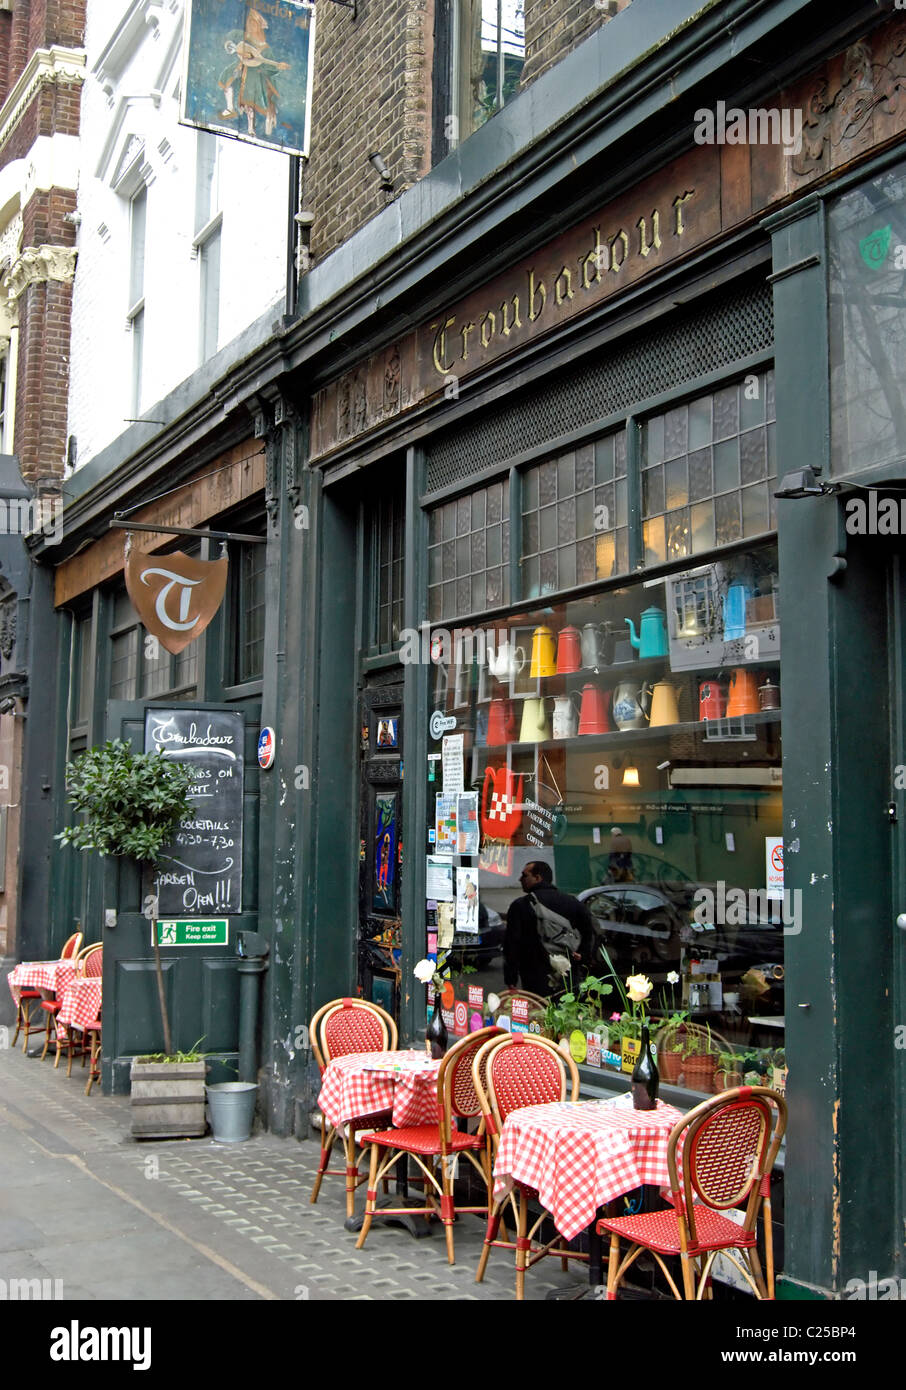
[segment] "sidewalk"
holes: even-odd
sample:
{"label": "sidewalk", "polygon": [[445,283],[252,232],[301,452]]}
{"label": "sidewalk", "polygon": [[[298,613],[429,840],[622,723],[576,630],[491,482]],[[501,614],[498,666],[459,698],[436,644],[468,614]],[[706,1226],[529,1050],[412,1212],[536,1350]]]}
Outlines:
{"label": "sidewalk", "polygon": [[[325,1179],[317,1205],[308,1202],[319,1155],[319,1144],[260,1134],[244,1144],[224,1145],[205,1139],[137,1143],[129,1136],[129,1098],[84,1094],[85,1073],[75,1063],[71,1077],[19,1049],[0,1050],[0,1280],[62,1280],[46,1287],[65,1300],[515,1300],[515,1280],[511,1253],[493,1250],[483,1285],[473,1282],[484,1231],[480,1217],[464,1215],[456,1225],[456,1266],[448,1266],[441,1226],[433,1223],[431,1237],[416,1241],[400,1228],[375,1224],[363,1252],[355,1251],[355,1236],[344,1229],[345,1195],[341,1179]],[[527,1299],[540,1300],[550,1291],[583,1283],[586,1270],[576,1263],[564,1275],[557,1260],[547,1260],[530,1272],[526,1282]],[[357,1210],[364,1206],[364,1189],[358,1190]]]}

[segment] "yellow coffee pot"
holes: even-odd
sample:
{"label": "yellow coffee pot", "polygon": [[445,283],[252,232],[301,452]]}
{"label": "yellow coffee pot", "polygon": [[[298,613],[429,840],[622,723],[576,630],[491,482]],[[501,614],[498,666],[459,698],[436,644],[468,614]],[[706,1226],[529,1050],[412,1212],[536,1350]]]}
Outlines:
{"label": "yellow coffee pot", "polygon": [[533,632],[530,671],[530,678],[535,679],[556,674],[556,656],[554,638],[550,628],[543,626],[538,626]]}
{"label": "yellow coffee pot", "polygon": [[658,681],[652,689],[649,727],[679,724],[678,698],[676,688],[667,681]]}

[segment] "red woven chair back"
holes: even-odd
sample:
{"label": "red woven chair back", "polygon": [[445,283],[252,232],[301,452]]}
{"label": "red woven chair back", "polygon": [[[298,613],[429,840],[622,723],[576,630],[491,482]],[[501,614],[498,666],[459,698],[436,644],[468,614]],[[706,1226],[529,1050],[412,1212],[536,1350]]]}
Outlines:
{"label": "red woven chair back", "polygon": [[65,960],[74,958],[80,949],[83,938],[83,933],[77,932],[71,935],[64,944],[61,950],[60,959]]}
{"label": "red woven chair back", "polygon": [[668,1155],[673,1191],[680,1192],[676,1161],[677,1152],[681,1146],[682,1178],[681,1201],[689,1226],[691,1239],[695,1242],[695,1202],[716,1210],[725,1210],[746,1204],[745,1231],[753,1230],[763,1194],[763,1178],[770,1173],[785,1129],[786,1109],[784,1099],[768,1088],[740,1087],[705,1102],[688,1113],[672,1133]]}
{"label": "red woven chair back", "polygon": [[[487,1059],[488,1096],[501,1126],[511,1111],[528,1106],[565,1100],[567,1090],[567,1060],[553,1045],[531,1035],[518,1034],[489,1051]],[[571,1067],[574,1094],[579,1082],[574,1063]]]}
{"label": "red woven chair back", "polygon": [[[443,1091],[442,1103],[446,1108],[446,1099],[449,1095],[450,1114],[457,1118],[469,1118],[481,1114],[481,1108],[472,1073],[472,1065],[477,1053],[491,1037],[505,1036],[505,1030],[495,1027],[487,1027],[475,1032],[455,1046],[445,1058],[438,1077],[439,1095]],[[481,1069],[482,1075],[486,1072],[486,1062],[483,1061]]]}
{"label": "red woven chair back", "polygon": [[103,946],[97,943],[84,948],[80,953],[76,962],[76,972],[79,977],[101,977],[103,973]]}
{"label": "red woven chair back", "polygon": [[319,1061],[325,1064],[334,1058],[354,1053],[383,1051],[396,1048],[398,1037],[395,1023],[383,1010],[367,1001],[347,998],[334,1001],[322,1007],[312,1020],[310,1027],[311,1037]]}

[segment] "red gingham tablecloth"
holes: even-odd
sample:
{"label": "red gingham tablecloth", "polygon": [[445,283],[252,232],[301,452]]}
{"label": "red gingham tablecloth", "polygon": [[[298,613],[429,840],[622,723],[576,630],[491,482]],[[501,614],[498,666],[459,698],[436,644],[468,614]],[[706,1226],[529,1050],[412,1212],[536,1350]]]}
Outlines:
{"label": "red gingham tablecloth", "polygon": [[36,988],[51,991],[59,995],[75,977],[76,966],[74,961],[67,959],[63,960],[40,962],[23,962],[16,966],[7,978],[14,1002],[18,1009],[20,992],[24,988]]}
{"label": "red gingham tablecloth", "polygon": [[495,1166],[495,1200],[503,1196],[516,1180],[537,1190],[543,1206],[552,1214],[555,1227],[568,1240],[591,1224],[598,1208],[622,1194],[646,1184],[668,1187],[667,1142],[671,1130],[682,1117],[682,1112],[659,1101],[655,1111],[642,1111],[606,1103],[559,1103],[526,1107],[510,1113],[504,1125]]}
{"label": "red gingham tablecloth", "polygon": [[[436,1080],[441,1061],[428,1058],[424,1052],[410,1050],[349,1054],[332,1060],[324,1071],[318,1104],[331,1125],[340,1125],[356,1117],[392,1109],[392,1122],[395,1128],[438,1123]],[[382,1067],[388,1070],[374,1071],[369,1067]]]}
{"label": "red gingham tablecloth", "polygon": [[64,992],[61,1007],[57,1015],[57,1035],[62,1040],[65,1036],[65,1028],[74,1026],[79,1029],[84,1029],[86,1025],[94,1022],[98,1019],[102,998],[102,980],[96,976],[72,981]]}

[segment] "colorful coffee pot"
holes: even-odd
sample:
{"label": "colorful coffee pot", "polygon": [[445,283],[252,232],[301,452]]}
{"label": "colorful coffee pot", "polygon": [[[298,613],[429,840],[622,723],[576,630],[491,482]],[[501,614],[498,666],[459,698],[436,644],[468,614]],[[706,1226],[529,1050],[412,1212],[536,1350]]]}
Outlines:
{"label": "colorful coffee pot", "polygon": [[547,718],[544,698],[529,698],[523,701],[523,709],[519,741],[525,743],[546,741],[550,739],[551,733]]}
{"label": "colorful coffee pot", "polygon": [[651,693],[651,704],[649,718],[649,727],[679,724],[678,696],[676,688],[670,683],[666,681],[660,681],[655,684]]}
{"label": "colorful coffee pot", "polygon": [[513,680],[518,673],[522,671],[526,663],[526,658],[523,649],[508,641],[503,641],[495,647],[488,642],[486,650],[488,666],[493,676],[501,683],[506,683]]}
{"label": "colorful coffee pot", "polygon": [[539,626],[533,632],[530,671],[530,678],[535,679],[556,674],[557,670],[554,641],[553,634],[547,626]]}
{"label": "colorful coffee pot", "polygon": [[775,682],[769,679],[766,683],[760,686],[758,690],[760,706],[761,710],[780,710],[780,688]]}
{"label": "colorful coffee pot", "polygon": [[607,712],[608,694],[592,683],[587,683],[583,688],[581,699],[581,711],[578,729],[579,735],[603,734],[611,731]]}
{"label": "colorful coffee pot", "polygon": [[746,634],[746,604],[753,596],[753,589],[750,584],[739,581],[730,584],[724,604],[724,624],[723,641],[727,642],[743,638]]}
{"label": "colorful coffee pot", "polygon": [[734,668],[730,678],[729,695],[726,714],[732,718],[755,713],[759,711],[758,684],[755,672],[744,668]]}
{"label": "colorful coffee pot", "polygon": [[633,620],[629,617],[624,620],[629,625],[631,645],[639,652],[640,659],[667,656],[668,644],[665,615],[662,609],[652,606],[641,614],[639,634],[637,636]]}
{"label": "colorful coffee pot", "polygon": [[582,668],[582,656],[581,635],[578,628],[574,626],[567,626],[561,630],[558,637],[556,669],[558,674],[568,674],[576,672]]}
{"label": "colorful coffee pot", "polygon": [[490,746],[497,746],[507,744],[514,741],[516,736],[516,714],[511,701],[507,699],[493,699],[490,703],[488,720],[487,741]]}
{"label": "colorful coffee pot", "polygon": [[723,718],[726,712],[726,692],[723,686],[717,681],[712,679],[699,682],[699,719],[703,721],[710,720],[717,720]]}
{"label": "colorful coffee pot", "polygon": [[590,622],[583,625],[581,636],[581,650],[582,666],[586,669],[598,672],[611,664],[613,659],[614,638],[608,627]]}
{"label": "colorful coffee pot", "polygon": [[579,722],[579,698],[576,694],[554,697],[554,707],[552,719],[553,739],[562,739],[575,736],[578,730]]}
{"label": "colorful coffee pot", "polygon": [[622,682],[614,690],[612,710],[615,722],[619,730],[624,731],[645,728],[649,704],[650,689],[647,683],[640,687],[631,682]]}

